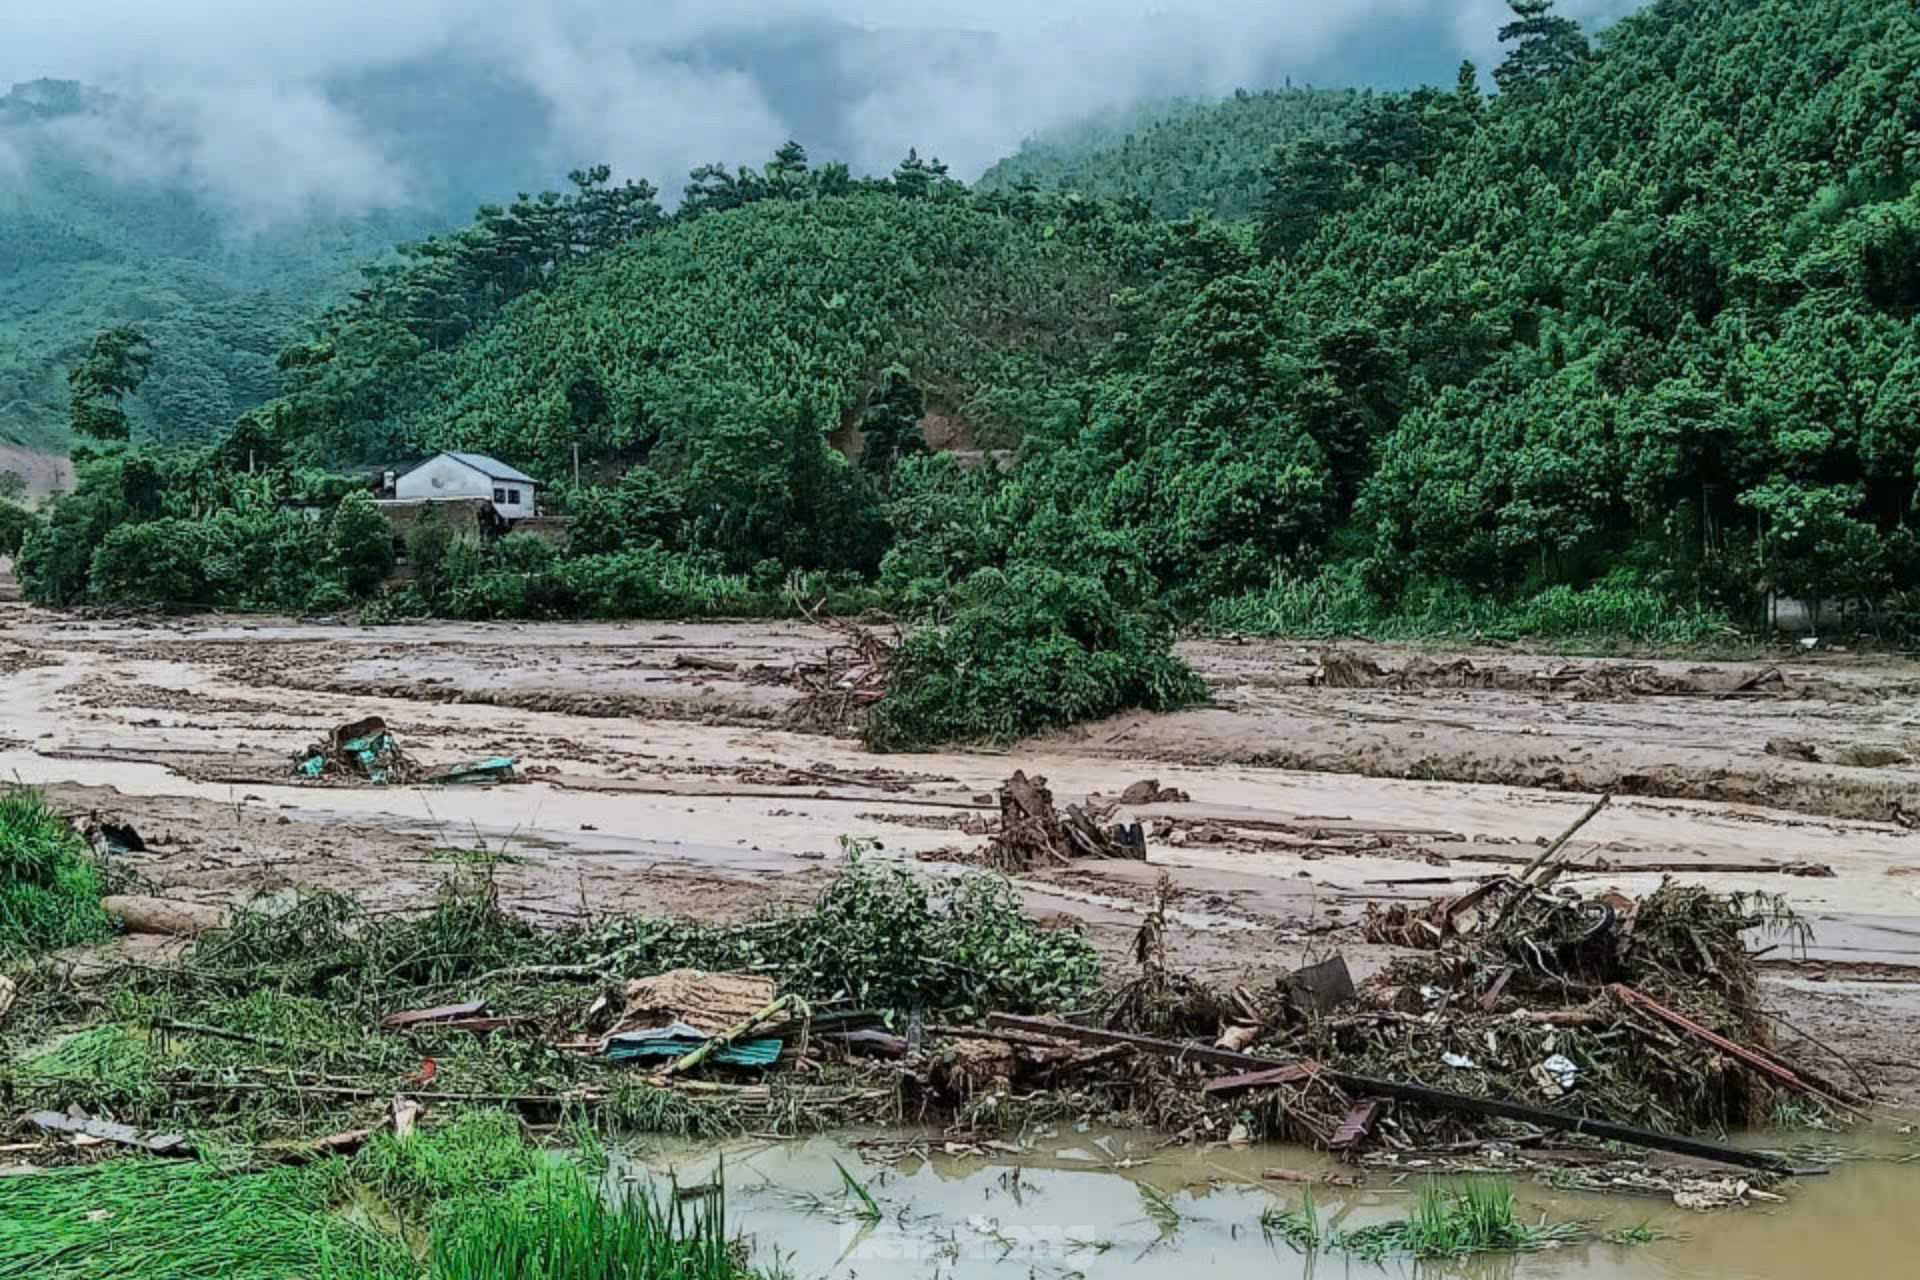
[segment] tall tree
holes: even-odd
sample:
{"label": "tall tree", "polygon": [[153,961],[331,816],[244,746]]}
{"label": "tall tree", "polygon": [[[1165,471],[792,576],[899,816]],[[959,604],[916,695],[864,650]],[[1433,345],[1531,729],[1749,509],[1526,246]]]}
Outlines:
{"label": "tall tree", "polygon": [[132,325],[123,325],[104,331],[96,337],[87,356],[70,372],[71,424],[76,434],[103,441],[125,441],[131,433],[123,404],[124,399],[138,390],[152,363],[154,353],[144,333]]}
{"label": "tall tree", "polygon": [[1513,46],[1506,59],[1494,73],[1496,82],[1503,92],[1514,92],[1553,78],[1585,59],[1590,53],[1587,40],[1577,21],[1553,14],[1555,0],[1507,0],[1516,19],[1500,29],[1499,40]]}
{"label": "tall tree", "polygon": [[1259,209],[1261,251],[1267,259],[1288,259],[1310,241],[1324,218],[1344,207],[1348,199],[1347,186],[1354,170],[1342,150],[1318,141],[1301,142],[1277,154],[1265,171],[1267,189]]}

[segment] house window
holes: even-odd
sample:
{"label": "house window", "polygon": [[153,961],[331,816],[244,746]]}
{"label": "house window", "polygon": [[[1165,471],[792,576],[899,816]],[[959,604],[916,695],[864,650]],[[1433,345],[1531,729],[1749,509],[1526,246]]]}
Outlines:
{"label": "house window", "polygon": [[519,489],[509,489],[507,492],[507,503],[510,505],[519,505],[521,501],[521,494]]}
{"label": "house window", "polygon": [[504,503],[508,502],[507,490],[503,488],[497,487],[493,491],[493,499],[495,503]]}

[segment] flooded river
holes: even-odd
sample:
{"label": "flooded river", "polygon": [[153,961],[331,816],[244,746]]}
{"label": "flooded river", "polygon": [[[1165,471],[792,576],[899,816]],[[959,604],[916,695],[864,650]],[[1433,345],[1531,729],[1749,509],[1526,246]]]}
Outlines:
{"label": "flooded river", "polygon": [[[1330,1170],[1324,1158],[1296,1148],[1160,1149],[1139,1134],[1063,1131],[1031,1137],[1020,1151],[947,1155],[939,1143],[863,1142],[824,1138],[798,1143],[737,1143],[720,1150],[661,1150],[615,1166],[614,1178],[639,1184],[673,1175],[683,1187],[712,1181],[724,1169],[730,1228],[749,1238],[757,1264],[800,1277],[1140,1277],[1145,1278],[1382,1276],[1458,1280],[1650,1280],[1796,1280],[1805,1277],[1887,1280],[1915,1275],[1920,1252],[1920,1144],[1898,1132],[1840,1136],[1835,1146],[1850,1153],[1828,1175],[1794,1182],[1786,1202],[1698,1215],[1662,1199],[1563,1192],[1521,1180],[1516,1188],[1525,1222],[1582,1220],[1595,1239],[1535,1253],[1442,1262],[1365,1262],[1334,1254],[1310,1257],[1262,1230],[1262,1212],[1301,1206],[1304,1188],[1262,1180],[1265,1169]],[[1365,1189],[1312,1188],[1322,1222],[1345,1230],[1404,1218],[1426,1179],[1370,1170]],[[1604,1243],[1606,1233],[1647,1226],[1665,1238],[1640,1246]],[[871,1195],[878,1219],[848,1187],[842,1168]]]}

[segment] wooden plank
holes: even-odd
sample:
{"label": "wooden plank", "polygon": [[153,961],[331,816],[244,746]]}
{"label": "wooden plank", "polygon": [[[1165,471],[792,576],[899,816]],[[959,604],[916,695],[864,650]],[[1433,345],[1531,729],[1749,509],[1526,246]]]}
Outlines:
{"label": "wooden plank", "polygon": [[190,1156],[194,1154],[183,1135],[146,1133],[131,1126],[97,1119],[74,1117],[57,1112],[43,1111],[34,1113],[29,1117],[29,1121],[45,1132],[69,1134],[141,1149],[155,1155]]}
{"label": "wooden plank", "polygon": [[1069,1039],[1095,1045],[1130,1044],[1161,1056],[1247,1070],[1269,1070],[1294,1066],[1298,1064],[1243,1053],[1151,1037],[1084,1027],[1052,1019],[994,1013],[987,1018],[990,1027],[1056,1039]]}
{"label": "wooden plank", "polygon": [[1351,1106],[1334,1134],[1328,1149],[1337,1153],[1351,1150],[1369,1135],[1383,1105],[1379,1099],[1365,1099]]}
{"label": "wooden plank", "polygon": [[385,1030],[394,1030],[452,1020],[481,1014],[485,1007],[484,1002],[470,1002],[394,1013],[382,1019],[380,1027]]}
{"label": "wooden plank", "polygon": [[1324,1070],[1317,1062],[1305,1061],[1274,1069],[1239,1074],[1207,1081],[1202,1092],[1218,1095],[1241,1092],[1257,1088],[1286,1086],[1305,1082]]}
{"label": "wooden plank", "polygon": [[1719,1050],[1762,1076],[1787,1089],[1820,1099],[1840,1109],[1860,1114],[1844,1102],[1807,1082],[1790,1069],[1697,1023],[1625,984],[1615,983],[1608,988],[1618,998],[1629,1005],[1641,1008],[1673,1027]]}

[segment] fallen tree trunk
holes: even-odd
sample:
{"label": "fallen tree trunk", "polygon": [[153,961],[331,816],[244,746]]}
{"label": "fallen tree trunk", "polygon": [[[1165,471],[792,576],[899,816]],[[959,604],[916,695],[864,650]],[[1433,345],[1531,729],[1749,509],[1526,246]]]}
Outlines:
{"label": "fallen tree trunk", "polygon": [[109,896],[102,901],[103,909],[123,919],[127,933],[192,938],[202,933],[226,927],[230,918],[226,909],[210,904],[188,902],[154,897],[130,896]]}

